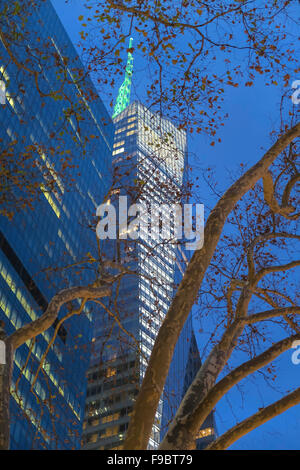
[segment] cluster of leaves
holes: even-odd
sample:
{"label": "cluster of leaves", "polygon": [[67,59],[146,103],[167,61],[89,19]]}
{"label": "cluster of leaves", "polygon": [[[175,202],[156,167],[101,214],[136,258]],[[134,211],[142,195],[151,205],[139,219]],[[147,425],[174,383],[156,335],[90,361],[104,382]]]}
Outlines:
{"label": "cluster of leaves", "polygon": [[132,49],[137,66],[143,75],[143,87],[147,86],[146,92],[137,87],[137,96],[141,95],[144,104],[168,117],[179,126],[192,132],[207,133],[214,138],[219,126],[223,124],[226,113],[222,106],[223,97],[227,87],[252,86],[257,76],[263,76],[267,84],[287,86],[290,80],[299,70],[295,55],[295,11],[293,2],[286,0],[274,0],[270,2],[214,0],[208,3],[197,0],[186,0],[182,2],[149,0],[101,1],[90,0],[86,3],[87,13],[78,18],[82,22],[81,43],[85,62],[98,81],[107,85],[109,95],[116,82],[115,77],[123,76],[125,64],[123,58],[130,35],[134,38],[134,45]]}

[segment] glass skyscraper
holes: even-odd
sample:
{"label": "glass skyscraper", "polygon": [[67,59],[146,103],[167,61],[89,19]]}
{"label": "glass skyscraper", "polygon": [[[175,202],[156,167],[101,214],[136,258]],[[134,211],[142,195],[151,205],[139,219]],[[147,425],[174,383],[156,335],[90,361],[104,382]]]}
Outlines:
{"label": "glass skyscraper", "polygon": [[[154,230],[149,234],[144,223],[138,239],[124,239],[124,228],[119,227],[122,240],[105,240],[103,244],[104,255],[118,262],[124,262],[131,271],[138,274],[124,274],[110,302],[105,304],[106,319],[95,323],[94,345],[88,377],[88,386],[82,445],[84,449],[120,449],[126,433],[135,399],[145,372],[155,339],[173,296],[175,284],[179,283],[188,259],[183,247],[174,243],[174,225],[170,227],[170,239],[162,241]],[[185,176],[186,136],[184,131],[180,131],[169,121],[151,112],[138,101],[126,106],[114,119],[115,131],[113,157],[114,181],[110,202],[117,208],[120,197],[127,196],[129,204],[143,204],[151,211],[152,205],[181,203],[183,180]],[[157,410],[148,449],[156,449],[179,405],[201,364],[190,315],[185,325],[177,344],[164,391]],[[197,448],[203,448],[205,443],[214,438],[215,433],[214,418],[211,414],[199,432]],[[156,229],[161,231],[167,222],[165,213]],[[140,220],[144,221],[148,213],[141,211]],[[131,232],[129,224],[127,232]]]}
{"label": "glass skyscraper", "polygon": [[[140,102],[130,103],[130,91],[133,67],[132,42],[130,38],[125,78],[120,88],[113,114],[115,127],[113,154],[113,184],[110,193],[110,205],[117,209],[121,199],[126,199],[127,207],[135,208],[133,212],[129,209],[130,223],[125,228],[119,211],[117,240],[105,240],[102,245],[104,257],[125,265],[130,271],[121,277],[109,302],[102,302],[106,317],[95,323],[91,361],[88,376],[88,385],[82,445],[84,449],[121,449],[137,394],[145,373],[157,333],[169,308],[175,287],[186,267],[187,259],[182,248],[176,242],[176,224],[169,211],[173,204],[182,204],[186,175],[186,134],[167,119],[151,112]],[[190,385],[201,363],[190,316],[178,341],[164,391],[157,409],[148,448],[157,449],[169,422],[174,415],[182,398]],[[203,446],[202,435],[206,434],[210,438],[215,434],[212,414],[197,441],[197,448]],[[136,209],[139,214],[139,222],[133,219]],[[138,237],[132,235],[137,230]]]}
{"label": "glass skyscraper", "polygon": [[[6,85],[6,105],[0,105],[0,145],[2,149],[13,148],[15,158],[26,150],[32,157],[32,177],[37,184],[37,197],[32,203],[33,209],[24,206],[11,220],[3,216],[0,221],[0,318],[4,321],[7,334],[40,316],[45,310],[51,298],[59,289],[76,284],[87,284],[93,277],[93,271],[85,269],[75,274],[73,269],[62,269],[68,265],[76,265],[88,252],[95,257],[96,240],[94,231],[89,227],[98,206],[112,183],[111,161],[114,131],[113,123],[89,78],[80,74],[82,64],[51,3],[47,0],[39,3],[39,9],[30,3],[26,29],[31,34],[25,35],[27,48],[39,73],[38,82],[42,94],[38,91],[34,77],[13,63],[7,50],[0,41],[0,78]],[[14,364],[11,405],[11,449],[72,449],[79,448],[86,387],[86,369],[88,364],[95,312],[86,306],[82,314],[74,316],[61,326],[36,379],[36,374],[39,362],[54,333],[54,326],[16,351]],[[22,199],[24,187],[8,188],[7,210],[11,211],[14,201]],[[16,42],[10,46],[21,64],[26,58],[25,49]],[[46,57],[34,56],[43,42],[47,44]],[[61,178],[59,169],[66,164],[70,166],[67,180]],[[50,95],[60,87],[62,76],[64,81],[63,93]],[[54,179],[51,188],[45,189],[49,175]],[[80,304],[75,302],[69,308],[77,309]],[[1,186],[8,186],[7,181],[2,177]],[[59,318],[66,314],[67,309],[62,309]],[[13,7],[14,2],[1,2],[9,5]],[[20,22],[18,31],[23,30]],[[12,167],[14,172],[21,169]]]}
{"label": "glass skyscraper", "polygon": [[[156,335],[168,310],[173,293],[175,261],[177,248],[171,241],[174,237],[174,225],[170,227],[170,240],[159,241],[160,224],[149,235],[145,229],[147,214],[143,213],[141,217],[145,223],[138,240],[124,238],[124,231],[121,240],[116,241],[108,240],[104,242],[108,257],[113,256],[116,261],[124,261],[134,274],[125,274],[115,292],[115,301],[106,306],[107,319],[96,324],[94,339],[94,347],[88,379],[88,387],[84,428],[83,446],[87,449],[115,449],[121,446],[129,421],[135,398],[144,375]],[[186,150],[186,136],[184,131],[178,129],[169,121],[151,112],[139,102],[134,102],[128,106],[114,118],[115,132],[113,156],[114,184],[111,194],[111,204],[117,205],[120,196],[128,196],[128,206],[135,203],[153,207],[180,202]],[[160,441],[160,433],[163,403],[160,399],[149,444],[149,449],[157,448]]]}

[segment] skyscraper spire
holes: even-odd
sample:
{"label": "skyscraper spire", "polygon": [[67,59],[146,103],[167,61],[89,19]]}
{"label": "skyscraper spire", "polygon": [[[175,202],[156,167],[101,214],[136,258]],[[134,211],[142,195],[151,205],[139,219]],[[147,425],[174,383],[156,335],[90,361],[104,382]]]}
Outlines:
{"label": "skyscraper spire", "polygon": [[[120,86],[113,114],[113,118],[119,114],[129,105],[130,101],[131,83],[132,79],[133,65],[133,56],[130,51],[128,53],[127,63],[125,71],[125,78],[121,86]],[[132,49],[132,44],[133,38],[130,38],[129,45],[129,49]]]}

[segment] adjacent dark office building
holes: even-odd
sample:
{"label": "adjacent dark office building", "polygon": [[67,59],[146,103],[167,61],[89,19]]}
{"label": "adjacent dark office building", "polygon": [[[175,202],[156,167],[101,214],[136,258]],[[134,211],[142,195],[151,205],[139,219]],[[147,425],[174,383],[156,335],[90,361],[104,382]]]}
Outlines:
{"label": "adjacent dark office building", "polygon": [[[4,320],[7,334],[40,316],[57,290],[75,283],[72,271],[59,269],[54,273],[47,269],[74,264],[89,252],[93,254],[96,246],[95,233],[87,227],[111,184],[111,163],[114,129],[112,121],[88,77],[77,75],[82,66],[74,48],[50,1],[42,1],[38,9],[31,5],[26,26],[29,31],[27,49],[34,56],[43,42],[47,44],[48,57],[40,58],[43,65],[39,70],[39,87],[46,97],[38,91],[34,78],[13,63],[6,49],[0,41],[0,79],[6,83],[6,105],[0,105],[0,145],[3,150],[13,145],[15,157],[28,148],[33,156],[33,173],[40,195],[32,203],[33,208],[25,207],[10,220],[3,216],[0,220],[0,318]],[[89,360],[89,347],[93,329],[93,314],[87,305],[81,315],[72,318],[62,325],[37,377],[38,364],[54,333],[53,327],[16,351],[13,377],[11,407],[11,449],[75,449],[79,447],[86,389],[86,370]],[[61,161],[68,158],[74,167],[69,169],[68,180],[62,179],[58,170]],[[8,204],[21,198],[23,188],[8,188]],[[24,63],[25,51],[17,42],[10,46],[20,61]],[[58,89],[62,79],[64,80],[63,93],[50,97],[49,93]],[[81,281],[87,283],[93,274],[86,269],[81,275]],[[81,113],[80,127],[77,121],[78,115],[70,113],[70,104]],[[49,175],[53,180],[52,188],[45,189]],[[14,8],[14,2],[6,2],[9,7]],[[62,73],[60,77],[56,74],[59,66]],[[0,185],[4,186],[8,182],[3,180]],[[67,312],[63,309],[59,318]],[[52,134],[55,129],[56,141]]]}

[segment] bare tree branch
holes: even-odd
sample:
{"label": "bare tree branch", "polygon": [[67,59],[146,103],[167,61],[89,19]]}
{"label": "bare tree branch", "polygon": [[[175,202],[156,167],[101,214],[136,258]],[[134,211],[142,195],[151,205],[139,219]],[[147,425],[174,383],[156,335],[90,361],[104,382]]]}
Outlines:
{"label": "bare tree branch", "polygon": [[248,324],[253,324],[253,323],[262,321],[270,319],[275,317],[278,316],[290,314],[300,314],[300,306],[290,306],[292,307],[287,307],[270,310],[251,315],[246,320]]}
{"label": "bare tree branch", "polygon": [[292,220],[297,219],[300,215],[300,213],[298,213],[291,215],[296,210],[293,206],[288,204],[290,193],[293,187],[300,178],[300,175],[297,175],[291,178],[286,187],[283,194],[281,207],[278,203],[276,199],[274,194],[275,190],[271,173],[269,171],[264,175],[263,179],[264,195],[266,203],[268,204],[273,212],[281,215],[287,218]]}
{"label": "bare tree branch", "polygon": [[284,265],[274,266],[267,267],[260,270],[255,277],[254,284],[256,285],[262,278],[268,274],[276,272],[280,272],[285,271],[291,269],[300,265],[300,260],[296,260],[291,262]]}
{"label": "bare tree branch", "polygon": [[244,420],[235,426],[218,438],[204,450],[225,450],[237,440],[266,422],[282,413],[292,407],[300,403],[300,388],[297,388],[296,390],[270,405],[262,409],[250,417]]}
{"label": "bare tree branch", "polygon": [[86,286],[80,287],[73,287],[62,290],[53,297],[48,305],[47,309],[41,317],[30,323],[25,325],[13,333],[7,338],[7,342],[11,344],[12,348],[16,349],[27,341],[35,337],[39,334],[50,328],[57,317],[60,309],[66,303],[76,299],[92,299],[99,298],[111,295],[111,289],[108,287],[94,287]]}
{"label": "bare tree branch", "polygon": [[[232,371],[217,383],[209,392],[204,399],[199,402],[193,413],[189,416],[184,424],[189,429],[191,449],[195,448],[196,435],[207,417],[221,398],[232,388],[243,379],[252,373],[258,370],[271,362],[281,354],[292,346],[293,342],[300,339],[300,334],[297,334],[276,343],[266,351],[241,365]],[[163,450],[174,449],[169,440],[165,437],[159,448]],[[174,420],[176,422],[176,416]]]}
{"label": "bare tree branch", "polygon": [[213,255],[227,218],[237,202],[242,198],[247,191],[255,185],[260,178],[264,176],[271,164],[293,139],[300,135],[300,122],[279,138],[276,142],[257,163],[253,166],[232,185],[218,202],[210,214],[205,227],[203,248],[195,252],[187,268],[156,339],[140,391],[138,395],[130,422],[123,449],[145,449],[149,439],[158,403],[161,396],[172,358],[176,342],[195,300],[205,274]]}

